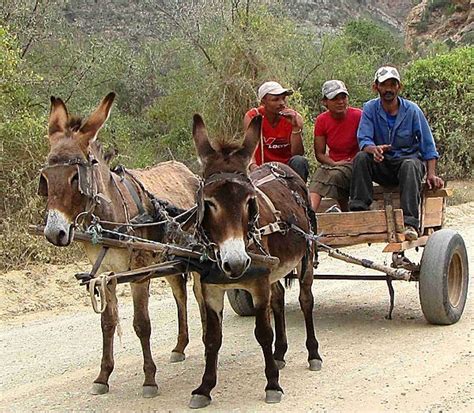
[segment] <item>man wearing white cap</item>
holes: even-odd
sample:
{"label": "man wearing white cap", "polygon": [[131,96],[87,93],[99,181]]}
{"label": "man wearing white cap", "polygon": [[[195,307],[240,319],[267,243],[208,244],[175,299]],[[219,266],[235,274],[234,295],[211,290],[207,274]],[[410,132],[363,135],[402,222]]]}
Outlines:
{"label": "man wearing white cap", "polygon": [[359,108],[349,107],[349,94],[344,83],[339,80],[329,80],[322,85],[322,102],[327,110],[316,117],[314,129],[314,144],[315,156],[321,165],[312,178],[309,189],[312,207],[316,212],[319,207],[322,197],[328,197],[337,200],[342,211],[347,211],[352,171],[352,160],[358,152],[357,132],[362,112]]}
{"label": "man wearing white cap", "polygon": [[357,134],[360,150],[353,163],[353,175],[350,194],[349,210],[367,210],[372,202],[373,186],[372,181],[385,185],[399,185],[401,207],[404,213],[405,229],[405,236],[408,241],[418,239],[419,221],[419,209],[421,197],[421,184],[426,172],[426,182],[430,188],[441,188],[445,182],[435,174],[436,161],[439,157],[432,134],[424,114],[416,104],[398,96],[401,89],[401,82],[398,70],[390,66],[385,66],[378,69],[375,75],[373,86],[379,97],[364,104],[362,117]]}
{"label": "man wearing white cap", "polygon": [[258,98],[260,102],[260,106],[252,109],[247,112],[244,118],[244,130],[246,130],[252,118],[258,115],[263,115],[261,140],[255,151],[254,158],[250,166],[250,170],[266,162],[281,162],[287,164],[295,170],[302,178],[306,182],[309,171],[308,161],[304,156],[304,150],[302,138],[303,122],[302,116],[298,112],[287,107],[287,97],[294,92],[290,89],[284,88],[278,83],[274,81],[269,81],[262,84],[258,90]]}

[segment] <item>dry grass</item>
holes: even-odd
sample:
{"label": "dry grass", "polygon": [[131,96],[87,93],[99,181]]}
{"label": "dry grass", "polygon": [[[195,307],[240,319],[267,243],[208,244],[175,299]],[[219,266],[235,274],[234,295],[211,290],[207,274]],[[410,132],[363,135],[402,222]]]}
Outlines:
{"label": "dry grass", "polygon": [[448,205],[456,205],[474,201],[474,181],[450,181],[447,183],[447,187],[455,189],[452,197],[448,198]]}

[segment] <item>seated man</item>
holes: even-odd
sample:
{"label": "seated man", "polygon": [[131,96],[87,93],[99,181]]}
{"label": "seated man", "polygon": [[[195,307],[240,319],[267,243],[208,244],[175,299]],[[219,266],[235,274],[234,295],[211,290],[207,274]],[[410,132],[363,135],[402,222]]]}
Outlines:
{"label": "seated man", "polygon": [[349,207],[351,211],[367,210],[372,203],[373,189],[372,180],[382,185],[399,185],[401,206],[404,214],[405,232],[406,240],[414,240],[418,238],[419,222],[419,208],[421,196],[421,183],[426,171],[426,181],[429,188],[441,188],[444,184],[443,180],[434,173],[438,154],[432,134],[424,114],[416,104],[398,96],[401,89],[400,75],[395,67],[386,66],[377,70],[373,86],[374,91],[378,92],[379,97],[366,102],[363,107],[363,112],[357,135],[361,152],[354,158]]}
{"label": "seated man", "polygon": [[[309,187],[312,209],[316,212],[323,197],[329,197],[337,200],[342,211],[348,211],[348,203],[352,169],[352,161],[358,150],[357,131],[362,112],[359,108],[348,107],[348,92],[344,83],[338,80],[329,80],[322,85],[323,104],[328,110],[316,117],[314,131],[314,144],[315,156],[321,164],[312,179]],[[326,148],[329,149],[326,155]]]}
{"label": "seated man", "polygon": [[251,170],[260,165],[267,162],[281,162],[287,164],[300,175],[306,183],[309,172],[309,165],[307,160],[304,156],[304,150],[302,138],[303,122],[302,116],[294,110],[287,107],[287,97],[294,92],[290,89],[283,88],[278,82],[270,81],[262,84],[258,90],[258,98],[261,104],[259,107],[250,109],[245,115],[244,120],[244,130],[246,130],[252,119],[259,114],[263,116],[261,140],[256,149],[252,163],[250,165]]}

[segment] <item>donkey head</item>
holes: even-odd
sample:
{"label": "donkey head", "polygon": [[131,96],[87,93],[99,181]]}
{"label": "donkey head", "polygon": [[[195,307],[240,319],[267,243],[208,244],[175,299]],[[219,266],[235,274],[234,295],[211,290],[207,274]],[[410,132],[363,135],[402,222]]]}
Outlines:
{"label": "donkey head", "polygon": [[210,141],[203,120],[199,115],[195,115],[193,125],[193,136],[199,159],[203,168],[204,185],[198,197],[198,205],[201,211],[200,228],[216,247],[216,253],[220,267],[226,276],[231,279],[238,279],[249,267],[251,260],[245,249],[248,243],[248,232],[258,213],[255,190],[247,175],[248,167],[260,137],[261,117],[254,118],[246,131],[242,144],[229,144]]}
{"label": "donkey head", "polygon": [[38,194],[47,197],[47,220],[44,233],[48,241],[58,246],[66,246],[71,243],[73,232],[73,223],[78,214],[84,211],[91,196],[92,189],[90,180],[91,174],[90,144],[95,140],[98,132],[108,118],[115,94],[110,92],[102,101],[94,112],[84,122],[79,118],[69,116],[66,106],[60,98],[51,97],[51,105],[48,134],[50,145],[50,150],[47,160],[47,165],[41,172]]}

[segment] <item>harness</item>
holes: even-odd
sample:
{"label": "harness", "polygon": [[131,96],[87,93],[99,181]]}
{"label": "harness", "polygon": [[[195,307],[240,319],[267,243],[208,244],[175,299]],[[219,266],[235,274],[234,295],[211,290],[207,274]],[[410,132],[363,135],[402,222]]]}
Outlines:
{"label": "harness", "polygon": [[253,236],[260,241],[262,237],[278,232],[286,234],[289,228],[287,223],[281,220],[281,211],[277,210],[274,204],[264,191],[259,187],[265,184],[281,178],[285,178],[286,174],[273,163],[267,164],[271,173],[257,180],[253,180],[252,183],[254,185],[255,189],[261,196],[272,213],[275,221],[268,224],[262,227],[255,229]]}
{"label": "harness", "polygon": [[[204,188],[216,182],[229,182],[248,187],[253,190],[259,195],[273,215],[274,220],[263,226],[259,227],[259,209],[258,202],[256,197],[252,198],[250,206],[248,226],[248,239],[250,245],[254,244],[264,255],[269,255],[261,243],[262,237],[277,233],[285,234],[290,230],[294,230],[298,235],[305,234],[311,237],[313,236],[313,222],[310,218],[309,208],[299,194],[291,189],[286,181],[288,177],[284,170],[280,169],[276,163],[268,163],[263,166],[268,168],[271,173],[259,179],[252,179],[240,172],[220,172],[213,174],[202,181],[197,194],[197,215],[195,225],[195,231],[199,240],[206,248],[210,252],[214,252],[216,261],[218,259],[217,246],[211,242],[202,226],[202,221],[204,217],[205,208],[203,194]],[[298,203],[304,207],[307,216],[310,223],[310,230],[309,234],[304,231],[293,222],[288,222],[281,219],[281,211],[278,211],[270,197],[259,187],[275,180],[282,182],[290,190]],[[312,242],[310,238],[305,237],[308,243]]]}
{"label": "harness", "polygon": [[[254,188],[252,182],[245,174],[238,172],[218,172],[201,181],[199,188],[196,195],[196,206],[195,213],[188,218],[189,221],[193,215],[197,216],[194,222],[195,226],[195,235],[197,239],[204,247],[207,253],[205,258],[218,262],[218,249],[216,244],[210,241],[208,235],[202,226],[202,222],[204,218],[205,211],[204,192],[204,188],[214,183],[219,182],[235,183],[253,190]],[[250,206],[248,226],[248,234],[252,234],[256,232],[256,224],[258,220],[259,214],[257,199],[255,197],[250,200]]]}

